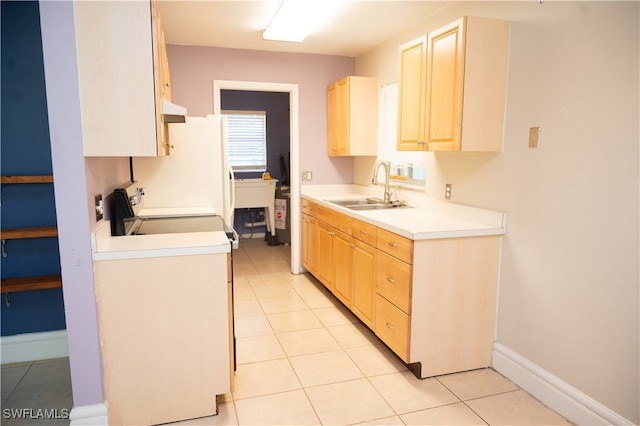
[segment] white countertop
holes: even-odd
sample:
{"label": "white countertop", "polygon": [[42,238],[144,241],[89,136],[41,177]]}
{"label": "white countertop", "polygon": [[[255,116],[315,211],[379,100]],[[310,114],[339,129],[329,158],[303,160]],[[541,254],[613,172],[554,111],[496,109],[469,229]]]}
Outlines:
{"label": "white countertop", "polygon": [[334,209],[342,213],[414,240],[493,235],[501,235],[505,233],[506,217],[504,213],[470,207],[429,198],[420,194],[414,194],[406,192],[398,193],[397,198],[406,200],[410,207],[370,210],[352,210],[329,202],[328,200],[341,200],[374,197],[381,198],[384,191],[382,187],[367,187],[359,185],[304,185],[300,187],[302,197]]}
{"label": "white countertop", "polygon": [[110,222],[105,220],[92,235],[92,245],[94,261],[156,257],[227,253],[232,249],[225,232],[203,232],[143,235],[121,236],[111,236]]}

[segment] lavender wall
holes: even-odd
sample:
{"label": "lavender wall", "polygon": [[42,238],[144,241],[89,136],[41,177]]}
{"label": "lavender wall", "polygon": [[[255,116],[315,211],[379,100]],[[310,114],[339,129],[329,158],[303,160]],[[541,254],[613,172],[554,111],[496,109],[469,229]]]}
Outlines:
{"label": "lavender wall", "polygon": [[171,74],[173,102],[186,107],[190,116],[200,116],[213,113],[213,80],[227,80],[299,84],[300,171],[312,170],[315,184],[349,183],[353,182],[353,158],[329,158],[326,153],[326,87],[333,82],[354,72],[354,59],[347,57],[320,55],[267,52],[209,47],[168,45],[167,49]]}
{"label": "lavender wall", "polygon": [[90,226],[87,214],[85,198],[81,194],[86,194],[85,162],[83,154],[80,104],[75,41],[73,6],[71,2],[41,2],[41,21],[46,88],[50,130],[53,172],[58,224],[61,266],[64,285],[64,297],[74,406],[79,406],[103,403],[101,360],[93,279],[93,268],[90,237]]}

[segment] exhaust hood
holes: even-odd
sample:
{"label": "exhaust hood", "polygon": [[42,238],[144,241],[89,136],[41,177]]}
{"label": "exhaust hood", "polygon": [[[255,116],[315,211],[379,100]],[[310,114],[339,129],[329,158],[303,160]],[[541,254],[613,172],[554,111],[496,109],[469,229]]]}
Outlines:
{"label": "exhaust hood", "polygon": [[175,104],[163,98],[163,119],[164,123],[186,123],[186,118],[187,112],[186,108]]}

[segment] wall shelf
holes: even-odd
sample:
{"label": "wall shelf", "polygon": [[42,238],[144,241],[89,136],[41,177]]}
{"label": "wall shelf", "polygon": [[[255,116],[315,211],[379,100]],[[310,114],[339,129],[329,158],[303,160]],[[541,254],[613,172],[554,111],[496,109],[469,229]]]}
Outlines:
{"label": "wall shelf", "polygon": [[13,228],[2,228],[0,232],[2,240],[6,240],[28,238],[36,238],[55,237],[58,235],[57,226],[44,226],[42,227],[35,227]]}
{"label": "wall shelf", "polygon": [[[58,288],[62,287],[62,282],[61,275],[57,274],[53,275],[29,276],[1,279],[1,292],[7,294],[7,306],[10,305],[9,293],[13,292],[38,290]],[[2,244],[2,255],[7,257],[6,240],[57,237],[58,231],[56,226],[35,226],[37,227],[3,228],[0,231],[0,237]],[[22,176],[1,176],[0,184],[46,184],[53,183],[53,176],[47,175],[24,175]]]}
{"label": "wall shelf", "polygon": [[37,176],[2,176],[0,182],[2,184],[23,184],[46,183],[53,183],[53,176],[45,175],[39,175]]}
{"label": "wall shelf", "polygon": [[13,278],[1,278],[1,293],[8,293],[22,291],[28,291],[37,290],[58,288],[62,287],[62,282],[61,275],[46,275],[42,276],[32,276]]}

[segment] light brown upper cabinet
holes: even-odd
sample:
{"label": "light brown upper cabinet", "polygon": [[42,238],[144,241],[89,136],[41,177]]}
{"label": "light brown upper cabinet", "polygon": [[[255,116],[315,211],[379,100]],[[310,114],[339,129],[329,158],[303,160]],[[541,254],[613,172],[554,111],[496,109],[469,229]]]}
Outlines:
{"label": "light brown upper cabinet", "polygon": [[74,1],[74,7],[84,150],[85,156],[160,156],[169,154],[168,130],[163,120],[163,97],[170,99],[170,80],[163,36],[156,1],[114,2],[96,2]]}
{"label": "light brown upper cabinet", "polygon": [[398,88],[399,97],[398,102],[398,150],[421,150],[426,149],[424,135],[424,131],[426,83],[426,35],[402,45],[399,49],[399,56],[400,72]]}
{"label": "light brown upper cabinet", "polygon": [[327,91],[328,156],[377,156],[378,91],[378,80],[374,78],[355,76],[348,76],[328,86]]}
{"label": "light brown upper cabinet", "polygon": [[[463,17],[428,34],[426,38],[426,63],[415,58],[400,63],[399,120],[398,150],[464,151],[502,151],[509,42],[509,22],[487,18]],[[404,89],[402,80],[407,76],[414,88],[419,80],[416,75],[418,68],[425,66],[425,71],[420,75],[425,77],[424,92],[406,95],[410,89]],[[418,118],[414,117],[416,97],[424,95],[424,113],[418,112]],[[410,71],[404,69],[408,65],[416,69]],[[414,108],[410,113],[405,113],[408,107]],[[413,96],[405,101],[404,96]]]}

